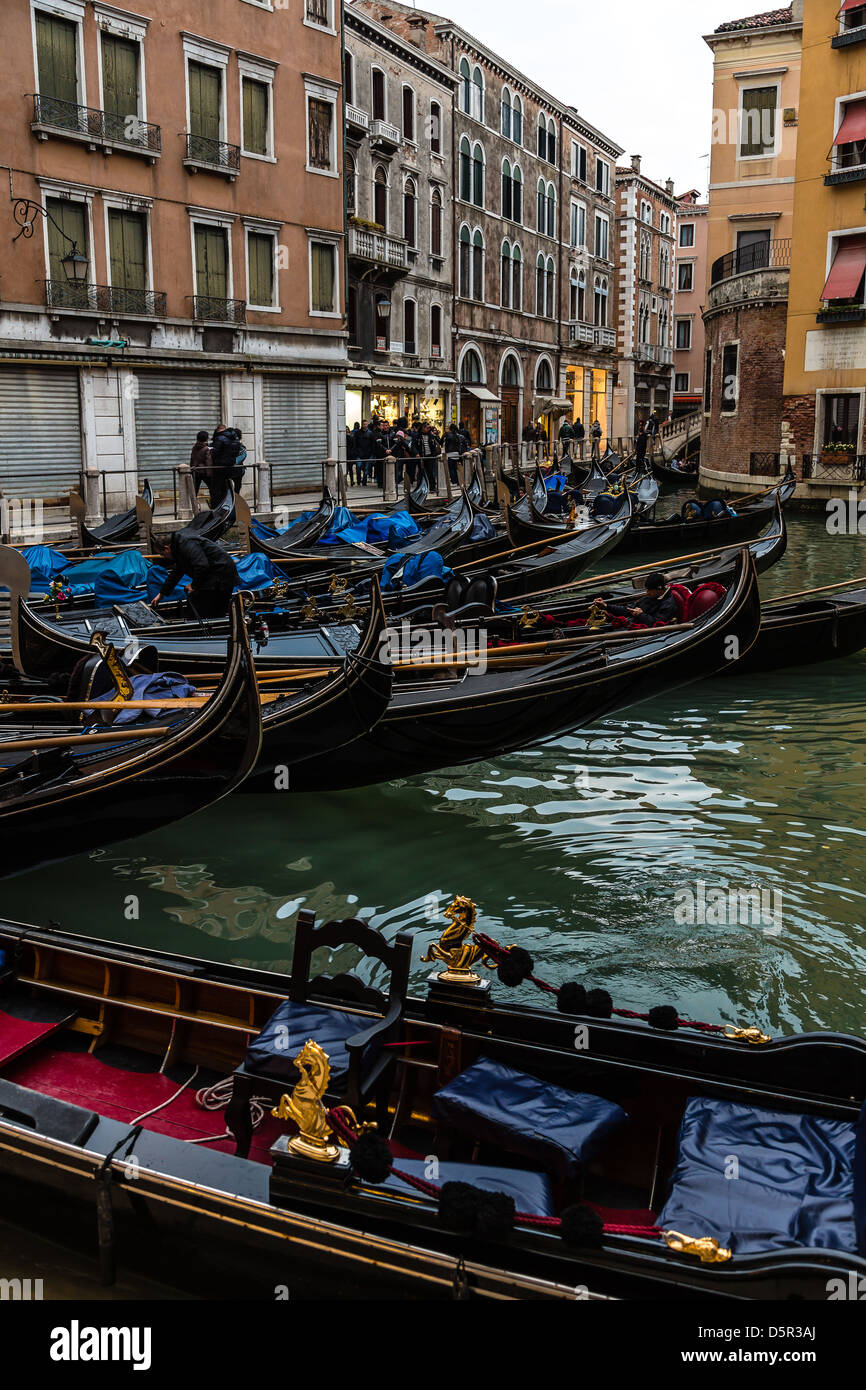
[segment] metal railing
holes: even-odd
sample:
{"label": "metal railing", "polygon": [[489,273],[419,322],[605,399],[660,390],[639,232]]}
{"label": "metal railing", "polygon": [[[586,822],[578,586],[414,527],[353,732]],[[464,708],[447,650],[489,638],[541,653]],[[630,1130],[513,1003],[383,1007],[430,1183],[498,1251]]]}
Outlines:
{"label": "metal railing", "polygon": [[186,162],[204,165],[225,172],[237,173],[240,169],[240,147],[226,142],[199,135],[188,134],[184,137],[186,141]]}
{"label": "metal railing", "polygon": [[741,247],[717,259],[711,269],[711,285],[714,286],[731,277],[764,269],[790,268],[791,260],[791,238],[786,238],[765,242],[760,242]]}
{"label": "metal railing", "polygon": [[54,97],[36,94],[34,98],[33,126],[41,126],[98,142],[117,144],[153,155],[161,153],[161,128],[143,120],[134,114],[120,115],[71,103]]}
{"label": "metal railing", "polygon": [[208,321],[232,324],[242,324],[246,322],[247,301],[203,295],[186,296],[193,301],[193,318],[197,321]]}
{"label": "metal railing", "polygon": [[802,478],[816,481],[866,483],[866,455],[857,455],[852,452],[840,458],[838,462],[823,461],[821,455],[802,455]]}
{"label": "metal railing", "polygon": [[48,308],[94,311],[121,317],[165,317],[167,310],[166,294],[161,292],[116,286],[109,286],[86,283],[80,284],[64,280],[46,280],[45,284],[46,304]]}
{"label": "metal railing", "polygon": [[749,472],[751,476],[778,476],[782,471],[782,457],[780,453],[766,452],[754,452],[750,452],[750,463]]}
{"label": "metal railing", "polygon": [[568,323],[569,342],[575,344],[582,344],[607,349],[615,347],[616,333],[614,329],[601,326],[582,321],[572,321]]}

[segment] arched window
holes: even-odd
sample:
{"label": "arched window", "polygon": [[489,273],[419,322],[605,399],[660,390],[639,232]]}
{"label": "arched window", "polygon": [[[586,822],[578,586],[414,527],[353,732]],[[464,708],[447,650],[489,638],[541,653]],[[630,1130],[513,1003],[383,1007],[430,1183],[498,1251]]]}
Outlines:
{"label": "arched window", "polygon": [[484,154],[481,144],[476,142],[472,152],[472,172],[473,176],[472,183],[472,202],[479,207],[484,207],[485,203]]}
{"label": "arched window", "polygon": [[547,221],[546,228],[548,236],[555,237],[556,233],[556,195],[553,183],[547,184]]}
{"label": "arched window", "polygon": [[385,74],[380,68],[372,67],[372,118],[386,120],[386,97]]}
{"label": "arched window", "polygon": [[354,60],[352,54],[347,51],[344,55],[344,102],[350,105],[354,102]]}
{"label": "arched window", "polygon": [[431,197],[431,254],[438,257],[442,255],[442,197],[439,189],[433,189]]}
{"label": "arched window", "polygon": [[546,316],[552,319],[555,315],[554,305],[555,285],[555,270],[553,258],[548,258],[546,265]]}
{"label": "arched window", "polygon": [[545,312],[545,290],[546,286],[545,275],[545,258],[540,252],[537,257],[536,266],[536,313],[539,317],[543,317]]}
{"label": "arched window", "polygon": [[[608,320],[608,304],[609,290],[607,277],[596,276],[594,287],[594,323],[598,326],[607,326]],[[642,341],[648,341],[645,337]]]}
{"label": "arched window", "polygon": [[515,245],[512,251],[512,308],[516,310],[522,310],[522,255],[519,247]]}
{"label": "arched window", "polygon": [[538,364],[536,374],[536,390],[540,393],[552,392],[553,384],[551,367],[547,359],[541,359]]}
{"label": "arched window", "polygon": [[387,174],[383,166],[377,166],[374,176],[374,221],[387,230],[388,222],[388,187]]}
{"label": "arched window", "polygon": [[569,320],[573,322],[578,320],[577,305],[578,283],[578,272],[576,267],[572,267],[570,271],[569,282]]}
{"label": "arched window", "polygon": [[573,267],[570,276],[570,293],[569,316],[572,321],[579,322],[586,322],[586,274],[584,270]]}
{"label": "arched window", "polygon": [[411,142],[415,141],[415,94],[413,89],[409,86],[404,85],[402,91],[402,131],[404,139]]}
{"label": "arched window", "polygon": [[442,149],[442,135],[441,104],[436,101],[431,101],[429,123],[431,152],[440,154]]}
{"label": "arched window", "polygon": [[502,163],[501,186],[501,216],[511,221],[512,215],[512,182],[511,165],[507,159],[503,159]]}
{"label": "arched window", "polygon": [[500,298],[502,307],[511,308],[511,248],[508,240],[502,241],[501,254],[500,277],[501,283]]}
{"label": "arched window", "polygon": [[413,248],[417,247],[417,192],[415,182],[411,179],[407,179],[404,186],[403,201],[403,235],[409,246]]}
{"label": "arched window", "polygon": [[461,363],[460,372],[460,381],[464,384],[481,384],[483,379],[481,362],[479,356],[472,348],[465,353]]}
{"label": "arched window", "polygon": [[517,145],[522,145],[523,135],[523,107],[521,97],[515,96],[512,108],[512,139]]}
{"label": "arched window", "polygon": [[501,134],[507,138],[511,138],[512,132],[512,116],[511,93],[507,86],[503,86],[501,94]]}
{"label": "arched window", "polygon": [[356,168],[354,158],[347,152],[345,159],[345,166],[344,175],[346,206],[347,212],[356,213]]}
{"label": "arched window", "polygon": [[546,158],[547,146],[547,129],[545,117],[540,113],[538,117],[537,134],[537,153],[540,158]]}
{"label": "arched window", "polygon": [[461,111],[471,115],[472,103],[471,91],[472,87],[470,66],[467,59],[463,58],[460,62],[459,67],[460,84],[459,89],[459,104]]}
{"label": "arched window", "polygon": [[480,230],[476,230],[473,235],[472,252],[472,298],[480,302],[484,302],[484,240]]}
{"label": "arched window", "polygon": [[437,358],[442,356],[442,336],[441,332],[442,316],[442,312],[441,308],[437,303],[431,306],[430,328],[431,340],[431,357]]}
{"label": "arched window", "polygon": [[459,195],[462,201],[470,202],[472,197],[472,168],[471,147],[468,137],[464,136],[460,141],[459,154]]}
{"label": "arched window", "polygon": [[503,361],[501,375],[501,384],[505,386],[520,387],[520,378],[519,365],[513,354],[509,353]]}
{"label": "arched window", "polygon": [[539,179],[537,186],[537,229],[539,233],[544,234],[546,227],[546,186],[543,179]]}
{"label": "arched window", "polygon": [[413,299],[405,299],[403,309],[403,353],[410,355],[415,355],[417,350],[416,335],[416,322],[417,318],[416,303]]}
{"label": "arched window", "polygon": [[547,130],[547,160],[555,165],[556,162],[557,140],[555,123],[552,119],[548,121]]}
{"label": "arched window", "polygon": [[459,293],[461,297],[471,298],[471,239],[469,229],[465,225],[460,230],[459,239],[460,243],[459,252]]}
{"label": "arched window", "polygon": [[472,76],[472,107],[471,114],[479,121],[484,121],[484,84],[481,69],[476,64]]}
{"label": "arched window", "polygon": [[516,223],[522,225],[523,215],[523,190],[522,173],[519,166],[515,164],[512,171],[512,220]]}

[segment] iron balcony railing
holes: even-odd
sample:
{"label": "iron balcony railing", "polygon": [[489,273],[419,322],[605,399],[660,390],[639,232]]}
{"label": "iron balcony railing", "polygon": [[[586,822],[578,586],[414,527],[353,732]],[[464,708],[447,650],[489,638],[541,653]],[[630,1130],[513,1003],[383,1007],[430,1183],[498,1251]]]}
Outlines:
{"label": "iron balcony railing", "polygon": [[64,280],[48,280],[44,282],[47,307],[55,309],[73,309],[99,312],[116,317],[148,317],[161,318],[166,316],[166,296],[164,292],[87,283],[79,284]]}
{"label": "iron balcony railing", "polygon": [[226,173],[237,173],[240,169],[240,147],[226,142],[199,135],[186,134],[186,163],[203,165]]}
{"label": "iron balcony railing", "polygon": [[857,455],[853,451],[839,455],[838,461],[826,461],[819,455],[804,455],[802,461],[802,478],[818,481],[852,483],[866,483],[866,455]]}
{"label": "iron balcony railing", "polygon": [[782,457],[780,453],[766,452],[751,452],[749,473],[753,476],[779,476],[782,471]]}
{"label": "iron balcony railing", "polygon": [[739,275],[764,269],[781,268],[790,268],[791,260],[791,238],[786,238],[767,242],[760,242],[741,247],[716,260],[711,268],[711,285],[715,286],[724,280]]}
{"label": "iron balcony railing", "polygon": [[136,114],[120,115],[71,103],[54,97],[36,94],[34,98],[34,127],[44,127],[97,142],[123,146],[152,155],[161,153],[161,127],[142,120]]}
{"label": "iron balcony railing", "polygon": [[246,322],[247,301],[202,295],[191,296],[193,303],[193,316],[196,321],[207,321],[234,324],[242,324]]}

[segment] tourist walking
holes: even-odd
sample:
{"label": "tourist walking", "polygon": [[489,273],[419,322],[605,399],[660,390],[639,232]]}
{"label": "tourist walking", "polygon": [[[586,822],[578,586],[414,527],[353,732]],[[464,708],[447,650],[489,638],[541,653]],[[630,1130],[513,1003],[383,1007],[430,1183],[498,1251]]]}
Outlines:
{"label": "tourist walking", "polygon": [[208,433],[206,430],[200,430],[197,434],[190,458],[190,467],[194,491],[196,498],[203,482],[210,486],[212,471],[212,459]]}

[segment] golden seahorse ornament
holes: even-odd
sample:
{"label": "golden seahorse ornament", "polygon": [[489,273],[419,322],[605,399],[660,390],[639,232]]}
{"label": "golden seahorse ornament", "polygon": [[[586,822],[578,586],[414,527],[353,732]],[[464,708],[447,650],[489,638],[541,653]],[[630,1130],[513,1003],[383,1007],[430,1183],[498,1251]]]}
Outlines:
{"label": "golden seahorse ornament", "polygon": [[474,986],[481,982],[481,977],[473,972],[472,967],[476,965],[494,966],[498,963],[486,954],[483,948],[468,940],[474,929],[477,914],[475,905],[467,896],[457,896],[442,914],[449,923],[438,942],[431,945],[428,951],[422,958],[422,962],[441,961],[447,968],[437,976],[440,981]]}
{"label": "golden seahorse ornament", "polygon": [[284,1094],[276,1108],[271,1113],[276,1118],[295,1121],[300,1132],[289,1140],[288,1149],[295,1154],[328,1162],[334,1161],[339,1153],[339,1146],[329,1142],[333,1135],[322,1100],[327,1090],[330,1074],[328,1054],[313,1040],[309,1038],[293,1061],[301,1075],[290,1095]]}

